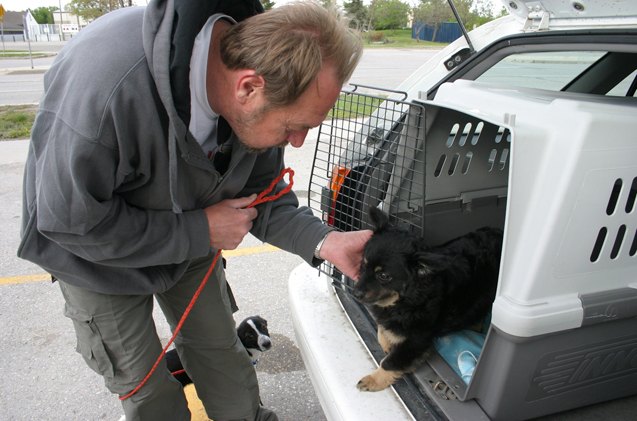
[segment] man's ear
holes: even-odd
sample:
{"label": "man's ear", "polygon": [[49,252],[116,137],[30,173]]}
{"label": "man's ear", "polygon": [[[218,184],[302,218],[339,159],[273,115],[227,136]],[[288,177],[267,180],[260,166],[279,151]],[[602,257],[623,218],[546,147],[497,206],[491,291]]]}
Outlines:
{"label": "man's ear", "polygon": [[238,101],[242,104],[246,104],[250,101],[253,100],[263,93],[265,86],[265,81],[262,76],[256,74],[254,70],[247,69],[245,70],[239,70],[236,80],[235,95]]}

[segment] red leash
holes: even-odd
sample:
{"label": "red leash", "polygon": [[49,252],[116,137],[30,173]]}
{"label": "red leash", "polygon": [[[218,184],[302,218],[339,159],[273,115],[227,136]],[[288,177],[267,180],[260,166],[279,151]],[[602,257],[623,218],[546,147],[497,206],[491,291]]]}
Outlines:
{"label": "red leash", "polygon": [[[220,248],[216,254],[208,270],[194,294],[190,302],[184,312],[171,338],[163,349],[156,361],[148,373],[140,383],[129,393],[118,398],[123,401],[137,393],[147,382],[162,361],[169,347],[173,343],[192,309],[208,281],[222,251]],[[260,204],[273,201],[288,193],[292,189],[294,172],[291,168],[284,168],[281,172],[264,191],[260,193],[254,201],[245,208],[251,208]],[[287,174],[289,175],[289,182],[286,187],[276,194],[268,196],[274,189],[279,181]]]}

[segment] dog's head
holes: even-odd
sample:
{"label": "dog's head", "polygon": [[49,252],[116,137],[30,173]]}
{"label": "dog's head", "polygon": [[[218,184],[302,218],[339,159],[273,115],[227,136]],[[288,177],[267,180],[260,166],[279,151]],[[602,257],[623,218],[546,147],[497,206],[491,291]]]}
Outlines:
{"label": "dog's head", "polygon": [[257,350],[263,352],[269,350],[272,345],[267,326],[267,321],[263,318],[259,316],[252,316],[243,320],[239,325],[237,329],[237,333],[244,347],[249,350]]}
{"label": "dog's head", "polygon": [[358,281],[355,285],[353,293],[356,299],[363,303],[383,307],[393,306],[415,284],[433,268],[423,265],[421,261],[424,246],[421,238],[409,232],[390,225],[388,216],[373,206],[370,210],[370,219],[372,223],[374,233],[365,248]]}

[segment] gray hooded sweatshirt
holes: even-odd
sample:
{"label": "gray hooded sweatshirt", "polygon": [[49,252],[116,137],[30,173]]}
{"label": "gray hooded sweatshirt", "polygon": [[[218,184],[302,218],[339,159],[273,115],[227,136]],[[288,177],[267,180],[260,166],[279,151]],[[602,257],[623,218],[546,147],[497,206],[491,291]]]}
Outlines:
{"label": "gray hooded sweatshirt", "polygon": [[[34,124],[24,178],[22,239],[17,256],[34,262],[62,281],[98,292],[112,294],[150,294],[165,291],[178,282],[191,260],[211,254],[207,220],[203,209],[224,199],[246,196],[264,190],[284,166],[283,149],[274,148],[260,154],[249,153],[232,134],[226,143],[232,150],[227,170],[221,175],[188,130],[190,99],[188,84],[190,57],[194,38],[210,15],[221,12],[239,20],[263,10],[257,0],[157,0],[142,8],[126,8],[107,14],[89,25],[63,48],[44,78],[45,92]],[[257,238],[299,255],[312,265],[320,263],[313,257],[314,247],[329,230],[307,208],[299,206],[295,194],[289,193],[278,200],[257,207],[259,214],[251,231]],[[277,191],[286,186],[280,182]]]}

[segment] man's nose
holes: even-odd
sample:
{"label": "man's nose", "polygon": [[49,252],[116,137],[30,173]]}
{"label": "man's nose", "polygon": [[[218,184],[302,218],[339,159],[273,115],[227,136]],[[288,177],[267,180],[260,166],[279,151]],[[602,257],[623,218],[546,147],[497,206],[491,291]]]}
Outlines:
{"label": "man's nose", "polygon": [[308,131],[308,129],[304,129],[306,130],[298,130],[291,133],[290,134],[287,139],[289,144],[294,147],[298,148],[302,146],[307,135]]}

